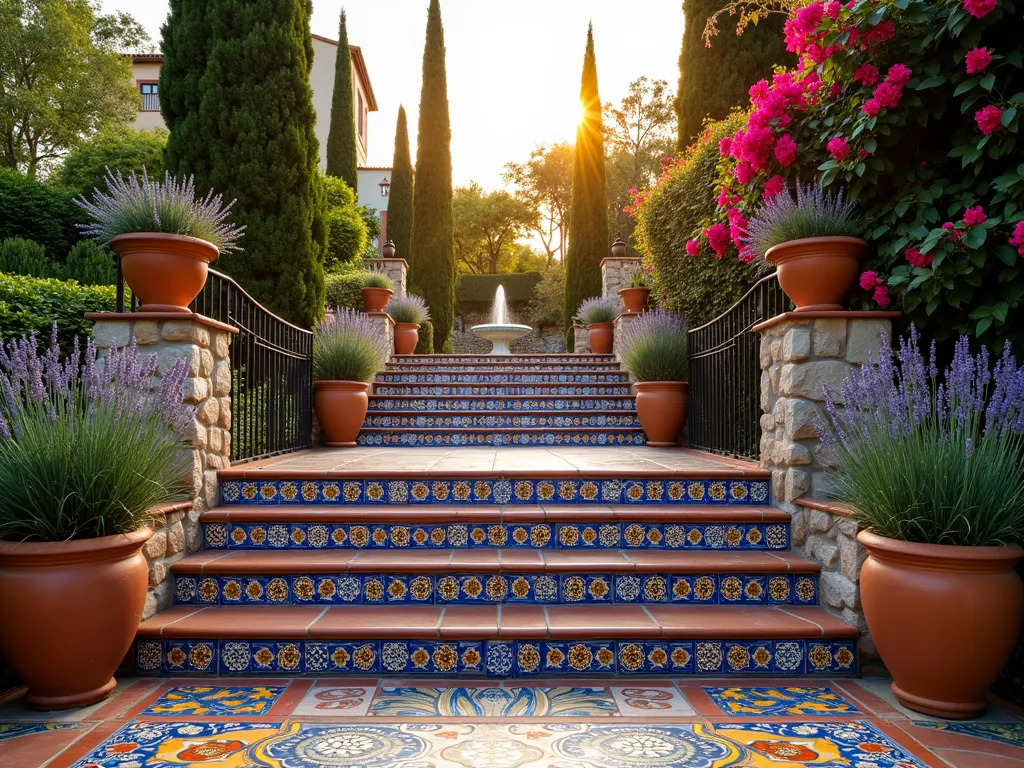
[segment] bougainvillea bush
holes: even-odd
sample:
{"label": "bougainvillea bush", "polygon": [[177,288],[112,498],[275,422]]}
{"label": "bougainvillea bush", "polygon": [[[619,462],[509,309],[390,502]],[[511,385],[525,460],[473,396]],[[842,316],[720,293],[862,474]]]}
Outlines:
{"label": "bougainvillea bush", "polygon": [[1021,22],[1024,6],[1020,0],[855,0],[846,4],[833,0],[801,6],[784,26],[787,48],[800,56],[799,65],[751,86],[751,110],[745,126],[720,140],[715,218],[686,245],[687,253],[754,260],[757,254],[743,248],[742,239],[748,216],[757,204],[802,180],[819,179],[822,186],[840,185],[859,201],[867,217],[864,236],[872,246],[860,280],[862,306],[898,308],[939,340],[967,332],[993,344],[1008,339],[1024,347],[1024,153],[1017,142],[1024,97]]}

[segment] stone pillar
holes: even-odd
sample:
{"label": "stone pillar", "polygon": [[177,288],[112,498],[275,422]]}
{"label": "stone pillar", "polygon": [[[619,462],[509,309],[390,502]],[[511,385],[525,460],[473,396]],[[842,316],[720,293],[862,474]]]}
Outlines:
{"label": "stone pillar", "polygon": [[760,334],[761,416],[760,466],[771,471],[774,505],[792,515],[792,549],[821,564],[820,589],[822,605],[862,631],[861,652],[870,659],[876,655],[864,622],[857,582],[865,554],[856,540],[857,525],[848,511],[835,504],[816,504],[809,499],[823,499],[830,487],[815,422],[824,416],[824,385],[828,387],[838,405],[842,406],[842,384],[851,371],[866,363],[869,356],[879,354],[883,332],[891,332],[891,319],[899,316],[899,312],[787,312],[753,327]]}
{"label": "stone pillar", "polygon": [[371,260],[374,269],[388,276],[394,282],[394,297],[403,298],[407,295],[407,282],[408,263],[402,258],[386,258],[382,257]]}
{"label": "stone pillar", "polygon": [[143,549],[149,566],[150,584],[144,618],[150,617],[173,603],[173,580],[169,566],[186,555],[199,550],[202,544],[200,515],[218,503],[219,492],[217,471],[230,465],[231,431],[231,367],[229,352],[231,337],[238,329],[194,313],[135,313],[88,314],[87,318],[95,321],[92,335],[99,350],[126,346],[134,340],[142,354],[150,352],[157,354],[158,377],[180,359],[188,360],[189,369],[184,388],[184,402],[196,408],[195,416],[188,430],[185,448],[190,454],[191,471],[188,480],[188,502],[166,506],[157,512],[153,525],[155,534]]}
{"label": "stone pillar", "polygon": [[641,258],[629,257],[612,257],[604,258],[601,263],[602,283],[602,296],[615,302],[618,312],[623,312],[623,304],[617,293],[619,289],[627,287],[634,274],[642,268]]}
{"label": "stone pillar", "polygon": [[387,337],[392,354],[394,353],[394,322],[386,312],[368,312],[369,317],[373,320],[375,324],[378,324],[383,334]]}
{"label": "stone pillar", "polygon": [[618,316],[614,322],[613,352],[617,360],[621,363],[621,357],[619,353],[619,341],[622,330],[641,316],[641,313],[634,313],[624,312]]}
{"label": "stone pillar", "polygon": [[592,352],[589,346],[589,338],[587,328],[573,325],[574,343],[574,353],[579,354],[583,354]]}

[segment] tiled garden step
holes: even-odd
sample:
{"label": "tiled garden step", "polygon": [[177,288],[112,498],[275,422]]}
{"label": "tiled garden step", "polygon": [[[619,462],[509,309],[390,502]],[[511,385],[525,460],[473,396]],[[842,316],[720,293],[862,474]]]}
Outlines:
{"label": "tiled garden step", "polygon": [[497,677],[576,673],[599,674],[711,674],[719,672],[789,674],[851,674],[856,672],[855,629],[816,606],[595,605],[311,606],[176,606],[143,623],[138,632],[135,653],[137,670],[142,674],[275,673],[485,674]]}
{"label": "tiled garden step", "polygon": [[442,429],[465,428],[534,428],[639,427],[640,423],[635,411],[584,411],[580,412],[514,411],[497,412],[449,411],[442,413],[427,413],[415,411],[397,411],[390,409],[369,411],[363,427],[392,428]]}
{"label": "tiled garden step", "polygon": [[515,395],[511,396],[475,395],[450,396],[446,395],[406,395],[402,394],[385,396],[375,394],[369,398],[369,412],[384,411],[449,412],[485,411],[489,413],[526,411],[535,412],[587,412],[625,410],[634,411],[636,398],[628,394],[600,396],[571,397],[548,395]]}
{"label": "tiled garden step", "polygon": [[362,428],[356,442],[359,446],[463,446],[482,445],[505,446],[540,446],[544,445],[567,446],[645,445],[647,436],[639,426],[621,428],[611,427],[585,428],[565,427],[554,430],[549,427],[537,428],[484,428],[468,429],[444,427],[436,428]]}
{"label": "tiled garden step", "polygon": [[568,364],[617,363],[615,355],[581,354],[552,354],[511,355],[503,356],[454,354],[412,355],[391,357],[391,362],[417,365],[422,364],[494,365],[537,364],[545,364],[550,366]]}
{"label": "tiled garden step", "polygon": [[631,383],[627,381],[616,383],[576,384],[478,383],[439,384],[419,383],[374,384],[373,391],[375,396],[414,395],[424,396],[429,395],[452,396],[480,395],[488,397],[530,396],[591,397],[604,397],[614,395],[629,395],[631,390]]}
{"label": "tiled garden step", "polygon": [[527,372],[513,371],[490,371],[446,372],[415,370],[387,371],[378,373],[374,382],[374,386],[381,384],[408,383],[429,384],[514,384],[518,383],[531,384],[577,384],[582,383],[596,384],[629,382],[629,374],[622,371],[582,372],[573,372],[544,370]]}
{"label": "tiled garden step", "polygon": [[569,372],[613,372],[622,370],[620,364],[614,360],[603,362],[579,362],[565,363],[505,361],[496,358],[492,361],[482,362],[426,362],[406,360],[399,358],[393,358],[386,365],[386,370],[397,372],[413,371],[426,372],[471,372],[476,373],[499,372],[533,372],[554,370]]}

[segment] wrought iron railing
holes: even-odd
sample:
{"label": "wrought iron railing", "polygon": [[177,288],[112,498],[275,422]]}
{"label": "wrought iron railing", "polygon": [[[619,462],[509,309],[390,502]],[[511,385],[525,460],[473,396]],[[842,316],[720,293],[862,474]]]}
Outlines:
{"label": "wrought iron railing", "polygon": [[140,111],[151,111],[160,112],[160,102],[158,93],[141,93],[141,100]]}
{"label": "wrought iron railing", "polygon": [[754,325],[788,310],[791,306],[774,273],[759,281],[732,307],[710,322],[688,332],[689,378],[689,442],[691,447],[714,453],[755,460],[759,457],[760,429],[760,391],[759,336],[751,332]]}
{"label": "wrought iron railing", "polygon": [[259,304],[228,276],[210,269],[206,286],[190,307],[193,311],[238,328],[230,347],[232,382],[231,458],[233,462],[266,457],[312,447],[312,333],[282,320]]}

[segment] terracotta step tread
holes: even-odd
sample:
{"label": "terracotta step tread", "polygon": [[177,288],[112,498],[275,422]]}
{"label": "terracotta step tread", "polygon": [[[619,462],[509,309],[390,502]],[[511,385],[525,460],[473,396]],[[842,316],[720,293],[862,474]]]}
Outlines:
{"label": "terracotta step tread", "polygon": [[[242,466],[217,471],[220,480],[346,480],[416,479],[425,478],[445,480],[481,479],[490,480],[509,479],[566,479],[581,480],[622,479],[666,480],[673,479],[716,480],[720,479],[771,480],[771,471],[749,468],[730,467],[723,463],[720,468],[703,467],[690,469],[653,468],[618,468],[595,464],[591,467],[553,470],[544,468],[532,458],[521,467],[508,466],[502,469],[469,467],[465,469],[419,469],[415,470],[358,468],[354,469],[293,469],[272,464],[252,467]],[[580,448],[585,451],[598,457],[598,453],[591,448]],[[508,448],[512,451],[527,449]]]}
{"label": "terracotta step tread", "polygon": [[415,410],[375,410],[371,408],[367,413],[375,415],[385,415],[395,417],[409,417],[438,416],[457,418],[458,417],[468,417],[476,419],[485,418],[489,416],[521,416],[550,418],[584,416],[636,416],[636,409],[612,409],[578,410],[568,409],[552,411],[548,410],[525,410],[506,409],[482,411],[462,410],[429,411]]}
{"label": "terracotta step tread", "polygon": [[[597,396],[583,395],[513,395],[497,396],[506,399],[532,400],[589,399],[616,400],[635,399],[633,395],[619,394],[613,394]],[[370,394],[371,401],[375,398],[394,400],[412,400],[433,399],[456,400],[471,400],[492,399],[487,395],[433,395],[429,394],[421,395],[378,395]]]}
{"label": "terracotta step tread", "polygon": [[249,606],[174,607],[140,624],[137,636],[198,639],[435,639],[536,639],[569,640],[598,639],[775,639],[856,638],[859,631],[816,606],[656,606],[625,605],[403,606]]}
{"label": "terracotta step tread", "polygon": [[[467,370],[452,370],[447,372],[453,375],[470,375],[476,373],[500,373],[512,375],[519,374],[526,374],[533,375],[537,374],[556,375],[566,374],[570,371],[574,374],[584,374],[592,371],[554,367],[539,368],[524,371],[506,370],[500,366],[485,366],[467,365],[462,367]],[[445,372],[429,368],[416,368],[404,366],[396,369],[386,369],[377,373],[396,374],[436,374]],[[604,369],[596,369],[592,372],[601,375],[613,374],[620,375],[627,375],[623,369],[617,365]]]}
{"label": "terracotta step tread", "polygon": [[[361,433],[383,433],[387,432],[402,433],[435,433],[439,432],[443,434],[461,433],[503,433],[507,432],[524,433],[550,433],[553,429],[549,426],[537,427],[520,427],[516,426],[508,427],[429,427],[364,427],[360,428]],[[609,426],[584,426],[556,427],[558,432],[571,433],[595,432],[616,433],[634,433],[643,431],[641,426],[637,425],[629,427]]]}
{"label": "terracotta step tread", "polygon": [[547,509],[540,506],[475,507],[471,506],[407,505],[340,507],[321,505],[230,506],[225,504],[203,513],[202,522],[274,523],[293,522],[418,524],[430,525],[459,522],[470,524],[523,523],[559,523],[662,522],[666,523],[751,522],[788,522],[791,515],[774,507],[689,505],[683,506],[553,506]]}
{"label": "terracotta step tread", "polygon": [[789,552],[700,550],[688,551],[614,550],[540,550],[506,549],[362,550],[327,549],[319,550],[205,550],[180,560],[171,567],[176,574],[253,575],[371,573],[433,573],[479,571],[486,573],[656,573],[689,574],[721,573],[736,574],[815,573],[820,569],[816,563]]}

